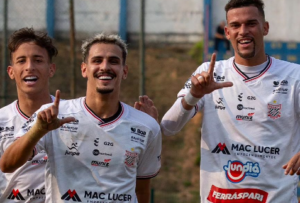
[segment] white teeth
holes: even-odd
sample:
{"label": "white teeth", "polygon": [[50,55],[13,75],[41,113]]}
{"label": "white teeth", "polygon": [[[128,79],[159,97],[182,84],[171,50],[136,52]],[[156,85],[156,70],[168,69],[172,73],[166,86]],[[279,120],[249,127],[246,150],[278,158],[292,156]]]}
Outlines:
{"label": "white teeth", "polygon": [[38,78],[35,76],[29,76],[24,79],[29,80],[34,80]]}
{"label": "white teeth", "polygon": [[113,78],[110,76],[101,76],[99,77],[98,78],[98,79],[105,80],[111,80]]}
{"label": "white teeth", "polygon": [[245,43],[250,43],[252,41],[250,40],[240,40],[240,43],[244,44]]}

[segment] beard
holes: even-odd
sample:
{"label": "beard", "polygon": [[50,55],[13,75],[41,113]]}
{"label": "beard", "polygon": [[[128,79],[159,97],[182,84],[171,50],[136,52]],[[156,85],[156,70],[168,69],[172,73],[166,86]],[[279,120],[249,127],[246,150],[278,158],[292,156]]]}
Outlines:
{"label": "beard", "polygon": [[252,51],[248,53],[241,53],[238,47],[237,45],[237,52],[240,57],[245,59],[249,59],[255,56],[255,46],[256,48],[255,43],[253,40],[253,45],[254,43]]}
{"label": "beard", "polygon": [[113,92],[114,89],[110,89],[100,88],[96,88],[97,92],[101,94],[108,94],[112,92]]}

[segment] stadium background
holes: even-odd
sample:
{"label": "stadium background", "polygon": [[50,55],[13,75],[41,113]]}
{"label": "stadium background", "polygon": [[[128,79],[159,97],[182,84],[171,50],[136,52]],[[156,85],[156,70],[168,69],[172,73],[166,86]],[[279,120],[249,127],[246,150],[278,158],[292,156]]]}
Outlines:
{"label": "stadium background", "polygon": [[[225,20],[224,6],[228,0],[175,0],[171,1],[155,0],[59,0],[28,0],[24,1],[14,0],[0,0],[0,32],[1,44],[0,51],[1,55],[0,74],[1,106],[7,104],[16,99],[15,84],[7,78],[6,68],[9,63],[6,46],[8,37],[14,30],[24,27],[33,27],[37,30],[47,31],[54,39],[54,43],[58,47],[59,53],[55,60],[57,71],[51,82],[50,89],[53,95],[56,89],[61,89],[63,99],[84,96],[85,92],[86,82],[81,76],[80,70],[81,56],[80,50],[81,40],[100,32],[113,33],[119,33],[129,45],[128,65],[130,69],[128,79],[124,81],[122,87],[121,100],[131,105],[136,101],[141,93],[150,95],[159,110],[160,119],[176,99],[176,95],[186,80],[201,62],[210,58],[213,48],[213,36],[217,25],[221,20]],[[160,174],[152,181],[153,195],[153,203],[179,203],[184,202],[199,203],[199,165],[200,159],[199,150],[201,115],[196,115],[177,136],[163,138],[162,168]],[[265,0],[266,19],[270,22],[270,31],[266,39],[266,52],[272,56],[293,62],[300,63],[300,26],[297,21],[300,16],[298,9],[300,5],[299,0],[288,0]],[[218,55],[219,59],[229,57],[221,50]]]}

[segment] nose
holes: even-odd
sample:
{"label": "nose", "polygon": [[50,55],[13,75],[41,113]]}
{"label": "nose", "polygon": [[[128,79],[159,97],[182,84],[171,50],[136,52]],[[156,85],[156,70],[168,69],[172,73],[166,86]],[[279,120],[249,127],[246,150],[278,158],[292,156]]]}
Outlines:
{"label": "nose", "polygon": [[28,59],[26,63],[26,64],[25,68],[26,66],[25,70],[30,72],[34,70],[35,68],[34,69],[34,64],[32,60],[30,59]]}
{"label": "nose", "polygon": [[109,70],[110,69],[110,65],[107,59],[103,59],[103,60],[100,67],[102,71]]}
{"label": "nose", "polygon": [[240,35],[244,35],[248,34],[249,31],[247,26],[244,24],[243,23],[240,27],[239,33]]}

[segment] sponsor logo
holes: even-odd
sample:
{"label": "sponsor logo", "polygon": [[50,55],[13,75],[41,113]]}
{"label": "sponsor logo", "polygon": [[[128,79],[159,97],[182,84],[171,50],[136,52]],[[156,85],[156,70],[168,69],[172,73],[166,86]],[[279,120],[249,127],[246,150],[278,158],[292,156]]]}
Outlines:
{"label": "sponsor logo", "polygon": [[[273,119],[277,119],[281,117],[281,104],[268,104],[268,117],[272,118]],[[276,101],[273,102],[276,103]]]}
{"label": "sponsor logo", "polygon": [[225,81],[225,76],[221,76],[217,75],[214,71],[214,75],[215,81]]}
{"label": "sponsor logo", "polygon": [[110,163],[111,159],[104,159],[104,161],[94,161],[94,159],[91,163],[92,166],[109,167],[109,161]]}
{"label": "sponsor logo", "polygon": [[243,93],[240,93],[238,96],[238,100],[241,102],[243,97]]}
{"label": "sponsor logo", "polygon": [[124,163],[129,167],[134,167],[136,162],[137,162],[138,154],[139,153],[134,152],[134,150],[132,147],[131,151],[126,150],[125,155],[125,161]]}
{"label": "sponsor logo", "polygon": [[278,87],[280,88],[277,88],[273,90],[273,94],[287,94],[288,93],[288,89],[286,88]]}
{"label": "sponsor logo", "polygon": [[131,141],[139,143],[143,145],[144,145],[144,141],[145,141],[143,138],[134,136],[131,136]]}
{"label": "sponsor logo", "polygon": [[230,155],[230,152],[228,150],[228,148],[227,148],[225,143],[221,144],[220,142],[213,150],[212,153],[218,153],[222,152],[224,154]]}
{"label": "sponsor logo", "polygon": [[0,133],[5,132],[9,132],[9,131],[13,132],[14,130],[14,126],[10,126],[12,127],[0,127]]}
{"label": "sponsor logo", "polygon": [[190,89],[191,87],[191,78],[189,78],[184,85],[182,89]]}
{"label": "sponsor logo", "polygon": [[141,135],[139,136],[145,137],[146,135],[146,131],[143,131],[139,129],[132,127],[131,128],[131,133],[133,133],[137,135]]}
{"label": "sponsor logo", "polygon": [[109,146],[114,146],[113,142],[110,142],[106,141],[105,140],[104,145]]}
{"label": "sponsor logo", "polygon": [[281,81],[273,81],[273,87],[284,86],[288,86],[288,81],[287,80],[283,80]]}
{"label": "sponsor logo", "polygon": [[93,151],[93,155],[97,156],[100,155],[108,156],[112,156],[112,153],[103,153],[98,150],[99,149],[94,149]]}
{"label": "sponsor logo", "polygon": [[238,104],[237,107],[238,110],[244,110],[242,109],[251,110],[255,110],[255,108],[251,107],[245,107],[241,104]]}
{"label": "sponsor logo", "polygon": [[69,201],[70,199],[76,202],[81,202],[81,200],[77,194],[78,193],[74,190],[72,191],[69,189],[61,198],[62,200],[66,200]]}
{"label": "sponsor logo", "polygon": [[219,98],[219,100],[216,100],[217,105],[216,103],[215,108],[215,109],[224,110],[225,110],[225,107],[223,103],[223,98]]}
{"label": "sponsor logo", "polygon": [[30,200],[39,199],[45,199],[45,188],[41,188],[43,189],[28,189],[27,192],[27,196],[30,197]]}
{"label": "sponsor logo", "polygon": [[256,161],[255,163],[251,162],[246,162],[244,165],[242,162],[235,160],[233,161],[229,160],[227,165],[224,165],[223,168],[225,172],[227,178],[230,182],[234,183],[238,183],[242,181],[243,181],[246,176],[255,177],[255,178],[259,176],[260,172],[260,168],[258,163]]}
{"label": "sponsor logo", "polygon": [[236,120],[240,120],[238,121],[242,120],[247,121],[252,121],[253,119],[253,117],[254,113],[248,113],[248,115],[238,115],[236,116]]}
{"label": "sponsor logo", "polygon": [[254,96],[247,96],[247,99],[250,100],[256,100],[256,97]]}
{"label": "sponsor logo", "polygon": [[46,163],[48,161],[48,157],[46,156],[45,155],[42,159],[36,160],[32,160],[31,163],[32,161],[32,165],[37,165]]}
{"label": "sponsor logo", "polygon": [[14,188],[10,194],[7,199],[14,199],[21,200],[25,200],[23,196],[21,194],[18,189],[15,190]]}
{"label": "sponsor logo", "polygon": [[268,197],[268,193],[262,190],[253,188],[232,189],[229,189],[219,188],[213,185],[212,185],[211,189],[207,198],[210,202],[219,203],[239,203],[243,202],[252,203],[266,203]]}
{"label": "sponsor logo", "polygon": [[[62,131],[76,132],[78,131],[78,127],[76,125],[80,124],[79,123],[79,120],[76,119],[76,120],[69,123],[67,123],[61,126],[60,129]],[[64,117],[61,118],[64,119]],[[75,126],[71,126],[74,125],[75,125]]]}
{"label": "sponsor logo", "polygon": [[94,145],[97,146],[99,145],[99,138],[96,138],[94,141]]}
{"label": "sponsor logo", "polygon": [[[71,124],[78,125],[79,124],[79,120],[77,119],[74,120],[76,121],[72,121],[67,124]],[[63,120],[65,117],[62,117]]]}
{"label": "sponsor logo", "polygon": [[30,131],[28,130],[32,127],[29,126],[31,122],[32,123],[34,120],[34,119],[37,115],[35,112],[24,124],[22,127],[22,129],[27,130],[25,131]]}
{"label": "sponsor logo", "polygon": [[109,193],[99,192],[89,191],[85,191],[84,198],[89,199],[91,199],[96,200],[94,199],[103,200],[109,200],[120,201],[124,202],[127,201],[131,201],[132,199],[131,195],[127,194],[123,194]]}
{"label": "sponsor logo", "polygon": [[257,146],[246,145],[240,144],[232,144],[231,150],[234,151],[242,151],[258,153],[272,154],[279,155],[280,149],[276,147]]}
{"label": "sponsor logo", "polygon": [[69,150],[66,150],[65,155],[78,156],[80,155],[80,152],[78,150],[78,146],[77,145],[79,144],[75,143],[72,143],[71,147],[68,147]]}

